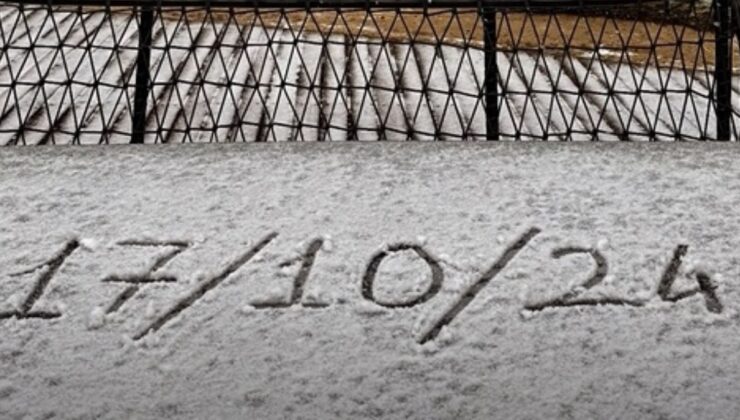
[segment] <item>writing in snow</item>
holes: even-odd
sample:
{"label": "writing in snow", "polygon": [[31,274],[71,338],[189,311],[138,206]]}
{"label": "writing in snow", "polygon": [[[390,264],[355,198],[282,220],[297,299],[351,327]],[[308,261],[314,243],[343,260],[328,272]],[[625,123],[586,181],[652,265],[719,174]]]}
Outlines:
{"label": "writing in snow", "polygon": [[[438,259],[426,249],[424,244],[408,242],[388,245],[371,256],[364,268],[361,280],[361,297],[367,301],[385,308],[410,308],[432,301],[442,288],[445,278],[444,268]],[[557,297],[524,304],[524,310],[533,313],[549,308],[566,308],[580,306],[613,305],[643,307],[649,299],[607,296],[595,297],[584,297],[584,292],[601,284],[608,274],[608,261],[598,247],[571,247],[555,248],[550,257],[557,259],[573,255],[589,256],[596,267],[586,280]],[[124,285],[123,290],[110,302],[94,310],[97,320],[106,314],[115,313],[148,284],[177,282],[177,277],[161,273],[161,269],[192,246],[188,241],[125,240],[116,243],[122,247],[169,247],[169,251],[157,257],[146,270],[138,274],[112,275],[103,278],[102,282]],[[411,252],[431,270],[431,280],[425,290],[406,300],[387,301],[376,296],[374,290],[378,269],[385,259],[396,252]],[[34,308],[63,264],[81,247],[89,247],[84,240],[71,239],[48,260],[32,268],[11,274],[13,276],[36,275],[36,280],[29,292],[13,304],[14,310],[0,312],[0,319],[53,319],[63,316],[61,311],[38,310]],[[485,269],[482,273],[434,323],[417,337],[417,342],[423,344],[436,339],[442,329],[452,323],[476,297],[542,230],[535,227],[529,229],[504,249],[503,253]],[[135,341],[155,333],[186,310],[252,259],[279,235],[275,231],[265,236],[214,274],[198,283],[174,304],[133,336]],[[700,269],[690,270],[689,274],[696,282],[695,288],[675,293],[672,289],[683,260],[688,251],[688,245],[678,244],[671,259],[658,280],[657,295],[661,300],[674,303],[695,295],[702,295],[707,310],[713,313],[722,313],[723,306],[717,293],[717,286],[709,273]],[[254,310],[287,308],[295,305],[317,309],[328,307],[330,303],[304,298],[304,291],[317,255],[332,245],[322,237],[311,241],[298,257],[281,265],[299,264],[300,268],[294,278],[289,296],[253,303]]]}

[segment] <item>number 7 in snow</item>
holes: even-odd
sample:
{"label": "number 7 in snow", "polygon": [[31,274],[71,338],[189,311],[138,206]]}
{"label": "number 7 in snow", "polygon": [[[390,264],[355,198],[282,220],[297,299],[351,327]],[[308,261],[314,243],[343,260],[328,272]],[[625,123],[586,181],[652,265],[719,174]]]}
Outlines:
{"label": "number 7 in snow", "polygon": [[240,268],[247,263],[276,237],[277,233],[274,232],[267,235],[254,246],[228,265],[217,275],[201,283],[191,292],[148,326],[134,336],[134,340],[138,340],[142,338],[147,334],[156,332],[166,324],[200,299],[207,293],[219,285]]}

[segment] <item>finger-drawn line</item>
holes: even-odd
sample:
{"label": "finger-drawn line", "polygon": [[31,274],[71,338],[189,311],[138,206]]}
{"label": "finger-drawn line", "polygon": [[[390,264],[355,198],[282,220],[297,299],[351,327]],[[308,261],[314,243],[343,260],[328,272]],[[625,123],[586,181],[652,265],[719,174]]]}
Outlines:
{"label": "finger-drawn line", "polygon": [[34,305],[43,294],[53,278],[65,261],[80,245],[78,239],[74,239],[67,242],[63,248],[48,261],[27,272],[30,273],[36,271],[38,268],[46,266],[46,268],[39,276],[34,286],[22,304],[20,310],[0,313],[0,319],[5,319],[14,317],[19,319],[26,318],[31,318],[50,319],[59,317],[62,313],[45,311],[31,312]]}
{"label": "finger-drawn line", "polygon": [[513,244],[508,247],[503,254],[462,296],[459,301],[446,312],[437,322],[434,326],[421,336],[418,342],[423,344],[436,338],[442,329],[453,321],[455,317],[467,307],[481,290],[506,267],[509,262],[514,259],[519,252],[542,230],[536,227],[530,229]]}
{"label": "finger-drawn line", "polygon": [[[362,279],[362,294],[363,298],[384,307],[391,308],[409,308],[428,301],[438,294],[441,289],[444,279],[444,272],[439,262],[433,257],[421,246],[413,244],[403,243],[388,246],[387,250],[383,250],[374,255],[369,262]],[[406,250],[412,250],[423,260],[428,264],[432,274],[432,279],[431,283],[425,292],[416,298],[409,301],[393,303],[379,301],[375,299],[373,289],[374,283],[378,269],[382,261],[392,253]]]}
{"label": "finger-drawn line", "polygon": [[704,272],[700,271],[696,273],[697,280],[700,286],[701,292],[704,296],[707,308],[710,312],[717,313],[722,313],[723,307],[716,293],[717,286],[712,282],[710,276]]}
{"label": "finger-drawn line", "polygon": [[279,267],[287,267],[299,261],[301,262],[301,266],[293,282],[293,287],[289,302],[255,302],[251,305],[257,309],[286,308],[298,304],[304,307],[311,308],[326,308],[328,304],[320,302],[302,302],[305,287],[319,250],[322,248],[324,241],[320,237],[311,242],[305,254],[280,264]]}
{"label": "finger-drawn line", "polygon": [[175,249],[159,257],[150,268],[147,274],[143,275],[115,275],[104,278],[102,281],[112,283],[127,283],[131,285],[119,293],[105,311],[109,314],[117,311],[140,290],[141,285],[158,282],[176,282],[177,278],[173,276],[155,276],[155,272],[164,266],[190,246],[190,243],[183,241],[155,241],[151,240],[143,241],[128,240],[116,243],[122,246],[170,247],[175,247]]}
{"label": "finger-drawn line", "polygon": [[657,294],[664,301],[675,303],[679,301],[695,295],[699,293],[703,295],[707,309],[711,312],[716,313],[722,313],[723,306],[716,292],[717,287],[712,281],[709,275],[703,271],[698,271],[694,273],[688,273],[695,275],[698,287],[687,290],[671,295],[670,291],[676,279],[683,258],[686,254],[688,250],[688,245],[679,245],[674,252],[673,258],[666,269],[659,284]]}
{"label": "finger-drawn line", "polygon": [[156,332],[172,319],[189,307],[201,298],[208,292],[215,288],[231,275],[248,262],[259,252],[271,242],[278,234],[274,232],[269,234],[260,241],[257,244],[231,263],[220,273],[216,276],[202,283],[186,297],[178,302],[170,309],[153,322],[147,327],[135,335],[133,339],[138,340],[151,332]]}
{"label": "finger-drawn line", "polygon": [[593,248],[566,247],[557,249],[552,252],[552,257],[557,259],[574,254],[587,254],[592,257],[596,264],[596,268],[593,274],[577,288],[574,288],[555,298],[541,302],[525,304],[525,310],[532,311],[540,311],[548,307],[565,308],[581,306],[618,305],[638,307],[644,305],[644,302],[640,300],[615,297],[578,298],[583,292],[592,288],[601,283],[606,277],[608,273],[608,263],[606,259],[598,250]]}
{"label": "finger-drawn line", "polygon": [[672,286],[675,281],[684,256],[685,256],[688,250],[688,245],[682,245],[678,245],[669,264],[661,277],[657,290],[657,294],[664,300],[670,300],[669,294]]}

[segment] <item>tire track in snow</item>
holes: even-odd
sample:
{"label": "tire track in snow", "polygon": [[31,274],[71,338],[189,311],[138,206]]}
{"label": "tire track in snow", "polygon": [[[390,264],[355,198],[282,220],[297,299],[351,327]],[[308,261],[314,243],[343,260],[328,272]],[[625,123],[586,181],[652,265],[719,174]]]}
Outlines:
{"label": "tire track in snow", "polygon": [[647,135],[654,130],[654,124],[649,119],[639,118],[639,114],[632,112],[633,108],[622,95],[617,95],[616,92],[627,92],[628,88],[620,81],[607,65],[595,56],[589,58],[577,57],[576,59],[586,70],[594,89],[588,88],[590,94],[598,98],[597,102],[603,103],[603,114],[601,118],[606,120],[610,127],[616,123],[622,140],[626,139],[631,134],[642,134]]}
{"label": "tire track in snow", "polygon": [[478,138],[483,140],[487,137],[485,131],[486,127],[485,110],[481,94],[485,92],[483,82],[485,67],[485,58],[483,52],[476,50],[472,51],[468,48],[451,47],[446,50],[446,58],[451,63],[457,63],[447,69],[454,75],[449,82],[452,87],[455,108],[459,113],[461,125],[461,135],[463,140],[473,139],[476,133]]}
{"label": "tire track in snow", "polygon": [[707,107],[701,108],[704,112],[700,113],[699,117],[706,128],[706,136],[710,138],[714,138],[717,132],[716,128],[716,104],[712,98],[714,89],[714,78],[712,73],[708,71],[695,70],[693,74],[692,83],[692,90],[693,88],[692,98],[701,103],[705,103]]}
{"label": "tire track in snow", "polygon": [[[611,101],[606,100],[603,94],[603,89],[598,82],[593,79],[591,70],[585,66],[578,58],[570,56],[563,63],[563,72],[570,78],[574,85],[578,87],[578,97],[576,111],[582,110],[586,115],[588,122],[588,128],[591,133],[592,141],[597,134],[600,139],[610,141],[619,140],[625,136],[624,127],[619,116],[614,117],[614,108],[611,112],[607,109]],[[608,128],[606,131],[602,126],[604,123]]]}
{"label": "tire track in snow", "polygon": [[740,110],[740,89],[740,78],[738,73],[733,73],[732,82],[733,95],[732,98],[732,106],[733,110],[732,115],[732,131],[735,140],[740,139]]}
{"label": "tire track in snow", "polygon": [[368,45],[366,40],[360,39],[358,40],[352,40],[350,49],[349,72],[349,84],[348,88],[351,90],[352,106],[352,126],[355,132],[355,138],[358,140],[376,141],[380,139],[379,127],[381,123],[378,119],[379,115],[378,107],[369,89],[365,89],[366,84],[371,83],[371,76],[372,64],[370,61],[370,54]]}
{"label": "tire track in snow", "polygon": [[221,116],[222,104],[228,95],[231,87],[227,85],[229,75],[229,69],[234,69],[230,64],[238,50],[232,48],[232,54],[224,54],[228,47],[237,44],[241,34],[238,25],[224,25],[219,28],[215,25],[211,25],[214,33],[218,33],[216,43],[213,49],[213,54],[208,55],[202,66],[204,70],[199,74],[195,92],[189,92],[187,107],[190,111],[190,115],[180,119],[181,124],[184,119],[191,123],[184,128],[195,134],[188,139],[198,143],[213,141]]}
{"label": "tire track in snow", "polygon": [[396,60],[396,55],[392,50],[392,46],[386,42],[379,43],[371,41],[368,46],[369,60],[372,64],[369,81],[370,95],[373,98],[378,111],[378,117],[380,121],[379,136],[381,140],[388,140],[401,141],[409,138],[409,127],[400,86],[400,76]]}
{"label": "tire track in snow", "polygon": [[530,87],[528,97],[530,101],[528,109],[534,113],[539,125],[536,132],[540,132],[544,139],[556,138],[561,140],[568,137],[569,128],[574,129],[584,129],[576,123],[578,119],[568,120],[563,111],[560,101],[554,100],[559,96],[554,91],[544,54],[540,53],[534,55],[518,54],[516,70],[526,86]]}
{"label": "tire track in snow", "polygon": [[527,85],[521,76],[522,72],[518,69],[518,65],[513,62],[508,54],[504,53],[497,57],[499,72],[507,89],[501,91],[504,98],[503,104],[499,109],[499,122],[504,115],[504,119],[508,118],[511,126],[515,131],[507,133],[502,130],[502,134],[513,138],[526,140],[532,137],[542,136],[543,134],[540,117],[535,113],[535,119],[531,118],[529,114],[533,106],[532,99],[527,93]]}
{"label": "tire track in snow", "polygon": [[[4,46],[5,50],[0,56],[0,74],[4,75],[3,80],[18,80],[32,72],[39,73],[33,65],[28,65],[31,54],[30,45],[36,45],[39,40],[45,39],[51,35],[54,30],[54,21],[48,18],[42,20],[43,14],[39,11],[34,11],[31,15],[37,19],[31,19],[31,23],[27,25],[19,18],[19,14],[10,13],[5,16],[17,17],[11,22],[3,21],[0,36],[0,45]],[[64,34],[70,31],[74,18],[74,14],[68,13],[63,15],[56,21],[58,32]],[[41,48],[35,47],[36,60],[42,60],[54,53],[54,48]],[[0,95],[6,95],[10,90],[8,84],[0,89]],[[38,29],[30,33],[33,27]],[[10,23],[9,27],[5,27],[6,23]],[[7,108],[6,100],[1,100],[5,104]],[[31,82],[39,80],[32,79]],[[29,84],[28,89],[33,86]]]}
{"label": "tire track in snow", "polygon": [[547,118],[553,118],[561,121],[562,125],[566,127],[565,135],[560,139],[565,140],[574,140],[577,133],[583,133],[588,131],[588,120],[580,113],[576,111],[578,104],[578,88],[574,83],[572,78],[568,77],[562,69],[565,56],[558,57],[546,55],[542,55],[542,60],[539,64],[540,72],[547,77],[547,82],[551,88],[560,93],[551,93],[549,100],[550,116]]}
{"label": "tire track in snow", "polygon": [[[149,102],[147,106],[147,113],[145,143],[154,143],[162,141],[161,133],[154,132],[156,128],[161,127],[162,131],[170,127],[164,125],[169,112],[171,98],[176,87],[174,81],[179,79],[184,72],[188,56],[193,52],[189,49],[179,45],[175,48],[165,50],[164,46],[171,44],[177,45],[174,41],[185,35],[189,28],[180,21],[172,24],[170,28],[164,26],[161,35],[153,38],[153,46],[151,59],[153,64],[150,68],[150,75],[152,87],[149,93]],[[116,119],[116,128],[120,130],[131,130],[131,121],[132,109],[124,105]],[[193,42],[197,43],[202,35],[202,31],[198,31]]]}
{"label": "tire track in snow", "polygon": [[315,33],[308,33],[304,35],[305,42],[300,43],[297,54],[297,64],[299,68],[296,107],[298,118],[295,139],[302,141],[322,141],[321,131],[325,130],[326,123],[324,119],[321,97],[321,84],[325,67],[324,63],[326,59],[322,36]]}
{"label": "tire track in snow", "polygon": [[[69,139],[69,143],[80,143],[80,136],[76,129],[88,127],[85,123],[94,100],[99,104],[104,101],[98,90],[102,87],[99,83],[99,79],[106,75],[116,53],[112,48],[120,43],[129,44],[135,40],[137,34],[131,20],[117,19],[111,19],[106,23],[101,23],[104,27],[97,26],[94,32],[88,34],[86,38],[90,37],[89,47],[83,55],[72,76],[72,85],[67,86],[69,101],[63,102],[64,109],[60,108],[53,127],[45,127],[47,131],[39,144],[45,144],[58,128],[67,133],[74,133],[63,137]],[[106,48],[94,48],[97,46],[103,46]]]}
{"label": "tire track in snow", "polygon": [[[0,58],[0,71],[8,71],[23,58],[28,58],[30,45],[36,45],[38,40],[46,39],[54,29],[53,21],[48,16],[39,10],[34,10],[27,15],[24,21],[21,13],[10,12],[5,14],[1,23],[0,41],[6,48]],[[57,23],[61,25],[73,18],[73,14],[69,13],[62,16]],[[45,54],[51,54],[53,49],[45,49]],[[16,73],[20,73],[19,69]]]}
{"label": "tire track in snow", "polygon": [[[656,140],[659,134],[672,132],[672,124],[665,112],[667,107],[665,96],[660,93],[660,88],[655,90],[655,81],[651,79],[657,78],[657,86],[665,85],[661,78],[663,74],[655,69],[646,68],[642,69],[636,68],[628,68],[623,65],[617,66],[599,60],[601,72],[599,80],[607,90],[618,108],[621,115],[628,116],[625,126],[630,133],[638,133],[648,137],[637,137],[641,140]],[[642,70],[638,77],[634,74]]]}
{"label": "tire track in snow", "polygon": [[461,124],[455,114],[454,106],[451,102],[450,94],[451,88],[443,67],[444,58],[441,54],[442,48],[438,46],[422,45],[416,44],[412,47],[416,50],[416,60],[419,65],[420,71],[426,90],[426,95],[429,101],[431,113],[436,124],[435,131],[439,140],[454,140],[456,135],[462,135]]}
{"label": "tire track in snow", "polygon": [[[36,88],[33,95],[29,93],[34,90],[30,88],[20,101],[24,104],[18,107],[25,110],[33,117],[26,118],[19,128],[20,135],[27,144],[34,144],[57,143],[57,138],[66,136],[61,132],[63,120],[72,116],[75,111],[69,104],[75,101],[75,95],[73,89],[79,83],[86,83],[90,80],[83,74],[84,80],[75,80],[87,56],[91,51],[86,48],[91,43],[90,38],[96,39],[101,27],[106,21],[105,16],[88,14],[73,22],[69,31],[63,39],[61,48],[55,49],[53,54],[47,54],[40,61],[35,53],[36,47],[31,54],[34,58],[33,66],[37,67],[36,72],[38,77],[34,82]],[[48,64],[44,75],[39,74],[39,70]],[[62,39],[61,33],[53,30],[58,39]],[[96,49],[96,56],[101,57],[101,51]],[[46,84],[42,83],[43,78],[52,83]],[[88,26],[92,26],[93,32],[88,31]]]}
{"label": "tire track in snow", "polygon": [[[665,88],[664,92],[661,96],[663,106],[669,112],[665,115],[657,110],[659,108],[653,108],[648,104],[648,109],[656,113],[657,118],[661,118],[669,128],[671,136],[667,136],[670,138],[680,133],[684,136],[688,136],[701,138],[702,134],[696,119],[691,118],[694,114],[689,104],[692,97],[691,92],[687,88],[686,73],[669,67],[661,72],[655,69],[648,69],[647,72],[655,77],[647,77],[647,81],[655,91],[662,91],[661,85]],[[704,106],[708,106],[707,101]]]}
{"label": "tire track in snow", "polygon": [[232,43],[238,35],[238,31],[228,31],[233,25],[217,25],[212,22],[210,24],[204,21],[201,25],[200,33],[206,33],[200,39],[202,43],[195,43],[192,48],[196,51],[188,57],[192,62],[178,80],[187,86],[185,94],[176,86],[177,100],[176,107],[179,108],[175,114],[171,124],[171,128],[164,138],[164,143],[199,142],[208,126],[207,118],[212,120],[212,112],[208,98],[213,97],[216,87],[207,81],[217,55],[220,55],[220,47],[228,35]]}
{"label": "tire track in snow", "polygon": [[232,69],[228,76],[228,83],[223,92],[223,97],[219,103],[212,108],[217,112],[216,126],[213,127],[209,143],[221,139],[225,142],[236,142],[237,127],[241,128],[241,124],[239,111],[243,106],[246,94],[249,90],[251,64],[248,59],[246,47],[252,35],[253,26],[244,26],[240,28],[235,47],[229,57],[229,61],[225,68]]}
{"label": "tire track in snow", "polygon": [[[105,14],[88,14],[81,18],[78,14],[70,24],[69,31],[62,33],[58,29],[45,32],[55,34],[55,40],[50,44],[62,46],[47,49],[53,53],[39,52],[39,39],[28,42],[33,45],[22,65],[29,65],[28,71],[15,78],[17,88],[11,90],[6,103],[12,102],[12,108],[5,109],[0,119],[0,130],[6,130],[9,124],[15,128],[15,135],[11,142],[20,140],[25,144],[38,144],[46,139],[55,142],[60,123],[59,118],[64,116],[64,102],[74,100],[70,87],[84,59],[85,53],[83,46],[87,40],[86,24],[96,28],[104,21]],[[48,24],[54,27],[55,20],[47,19],[39,29],[38,35],[44,32],[44,25]],[[28,30],[26,36],[31,36]]]}
{"label": "tire track in snow", "polygon": [[297,65],[299,61],[296,56],[298,48],[298,44],[291,41],[290,31],[283,29],[274,31],[271,40],[273,48],[268,48],[269,61],[274,63],[267,100],[265,128],[266,130],[256,141],[288,141],[295,138],[293,136],[298,118],[296,110],[296,102],[299,70]]}
{"label": "tire track in snow", "polygon": [[341,141],[346,141],[348,137],[348,124],[351,113],[351,102],[347,85],[347,41],[345,37],[335,35],[330,37],[322,60],[321,99],[322,107],[328,127],[320,136],[320,140]]}
{"label": "tire track in snow", "polygon": [[[95,103],[82,118],[82,126],[88,130],[101,132],[101,136],[96,143],[115,143],[124,142],[123,136],[111,135],[129,109],[128,105],[134,94],[133,88],[125,88],[131,82],[134,74],[136,62],[136,55],[134,51],[128,50],[118,50],[112,55],[110,60],[103,69],[102,74],[99,78],[99,86],[95,96]],[[126,45],[133,44],[138,38],[138,31],[133,24],[126,30],[130,31],[130,35],[126,35],[121,39],[126,39]],[[155,27],[153,34],[153,40],[160,38],[163,34],[164,29]],[[85,139],[81,138],[80,143],[88,143]],[[152,57],[152,62],[157,62],[156,57]],[[114,102],[110,98],[115,98]]]}
{"label": "tire track in snow", "polygon": [[274,61],[265,59],[268,52],[267,43],[272,37],[264,27],[252,26],[244,41],[247,46],[244,53],[240,57],[240,65],[245,73],[238,73],[238,80],[244,80],[239,96],[239,106],[232,111],[231,126],[227,137],[232,141],[239,139],[245,142],[256,141],[261,135],[264,125],[266,109],[266,99],[269,92],[269,81],[272,75]]}
{"label": "tire track in snow", "polygon": [[404,108],[411,139],[416,140],[434,140],[433,128],[437,126],[432,112],[427,94],[423,91],[424,85],[417,57],[417,53],[416,49],[405,43],[393,45],[393,49],[400,75],[400,83],[405,89],[403,90]]}
{"label": "tire track in snow", "polygon": [[[15,132],[7,143],[37,144],[40,134],[34,129],[45,118],[47,125],[53,126],[52,117],[60,100],[59,93],[69,71],[65,51],[75,51],[84,41],[81,26],[87,21],[92,19],[93,15],[86,15],[83,19],[78,15],[72,15],[76,17],[70,21],[62,19],[67,25],[65,32],[65,26],[60,24],[55,31],[52,19],[37,20],[33,19],[29,22],[25,22],[21,41],[29,41],[25,43],[15,44],[16,48],[27,47],[17,68],[13,70],[13,63],[8,62],[6,69],[10,73],[6,77],[15,81],[15,85],[8,85],[0,94],[5,96],[0,101],[4,105],[0,114],[0,130]],[[49,41],[50,45],[64,44],[62,48],[42,48],[38,46],[41,41],[54,34],[54,40]],[[34,37],[31,32],[30,25],[35,23],[40,25]],[[30,126],[34,139],[26,140],[25,136]],[[41,81],[45,79],[53,83],[46,84]],[[46,107],[46,102],[52,106]]]}

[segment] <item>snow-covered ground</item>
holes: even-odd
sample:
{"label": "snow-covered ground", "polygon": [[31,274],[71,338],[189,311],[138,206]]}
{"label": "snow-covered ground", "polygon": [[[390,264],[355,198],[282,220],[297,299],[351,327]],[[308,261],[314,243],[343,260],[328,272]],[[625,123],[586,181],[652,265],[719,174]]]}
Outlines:
{"label": "snow-covered ground", "polygon": [[[382,43],[376,39],[360,38],[355,42],[341,34],[328,38],[325,48],[320,34],[277,28],[159,20],[155,26],[151,68],[155,84],[149,103],[146,142],[173,142],[321,140],[436,139],[484,138],[485,118],[482,101],[478,100],[483,89],[484,56],[480,49],[433,45]],[[0,144],[126,142],[128,137],[104,134],[130,132],[133,90],[121,87],[134,79],[137,26],[126,13],[107,18],[104,13],[55,13],[52,20],[44,10],[26,11],[21,19],[16,7],[0,7],[1,42],[9,48],[0,54],[0,122]],[[503,137],[592,140],[590,133],[599,131],[601,140],[617,140],[624,132],[641,141],[653,132],[660,139],[716,137],[715,109],[709,100],[714,83],[711,71],[703,68],[703,57],[683,57],[687,66],[704,70],[681,71],[682,66],[628,66],[625,58],[619,66],[605,49],[597,54],[574,52],[568,57],[523,52],[498,54],[500,74],[500,126]],[[740,78],[735,78],[734,104],[740,116]]]}
{"label": "snow-covered ground", "polygon": [[736,163],[740,155],[734,145],[514,144],[276,144],[77,148],[5,148],[0,155],[0,404],[1,418],[590,418],[734,418],[740,407],[735,385],[740,383],[740,287],[738,283],[740,183]]}

